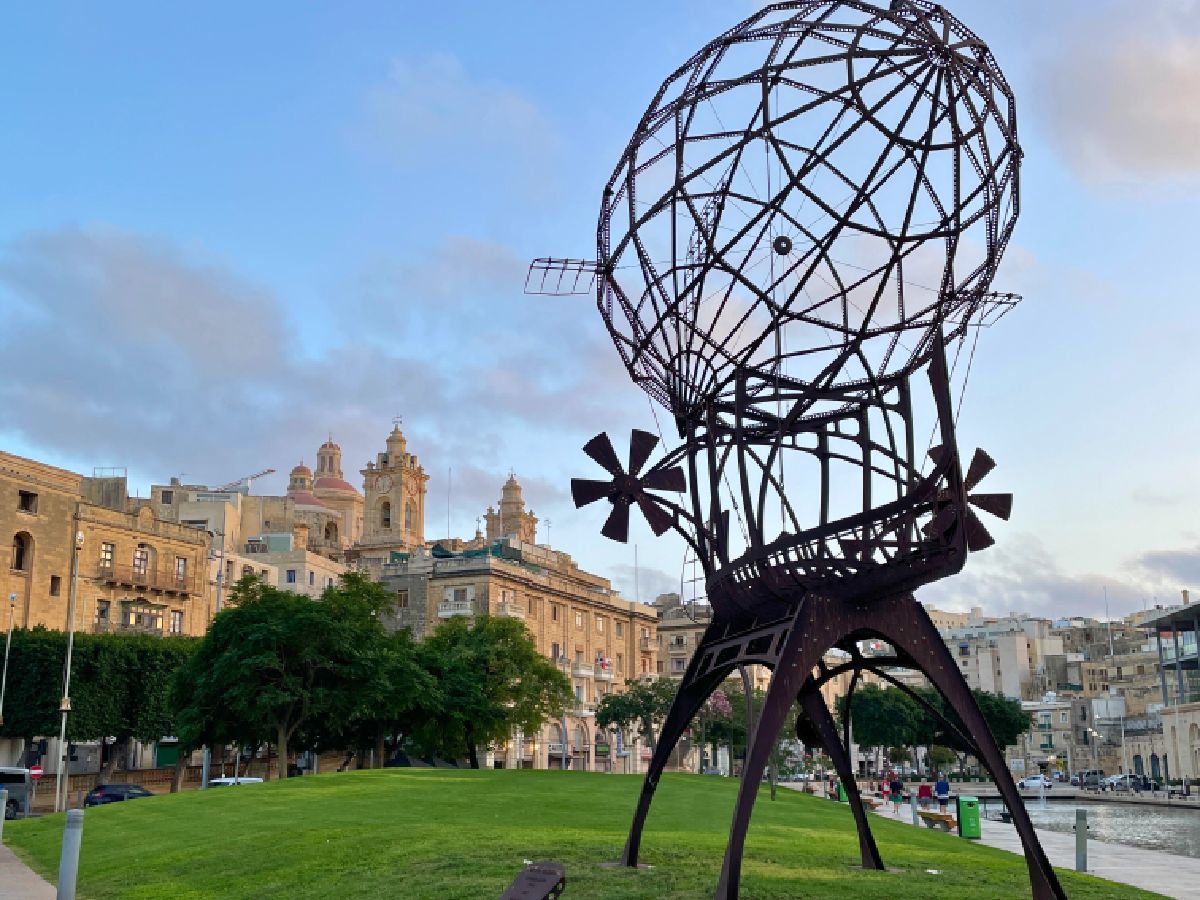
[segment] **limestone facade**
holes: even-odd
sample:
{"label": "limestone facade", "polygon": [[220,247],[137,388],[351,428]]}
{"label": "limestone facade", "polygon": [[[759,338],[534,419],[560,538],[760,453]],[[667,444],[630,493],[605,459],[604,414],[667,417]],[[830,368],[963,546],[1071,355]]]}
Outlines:
{"label": "limestone facade", "polygon": [[408,453],[406,439],[397,424],[386,440],[386,448],[361,470],[365,491],[362,534],[358,544],[361,555],[367,559],[388,560],[393,553],[406,553],[424,547],[425,505],[428,477],[416,456]]}
{"label": "limestone facade", "polygon": [[212,596],[207,577],[210,539],[207,533],[156,517],[151,509],[128,500],[123,477],[91,478],[0,451],[0,528],[8,547],[8,565],[0,571],[0,589],[6,599],[15,595],[14,626],[66,630],[73,555],[78,541],[75,629],[93,631],[134,631],[161,634],[203,635],[212,615]]}

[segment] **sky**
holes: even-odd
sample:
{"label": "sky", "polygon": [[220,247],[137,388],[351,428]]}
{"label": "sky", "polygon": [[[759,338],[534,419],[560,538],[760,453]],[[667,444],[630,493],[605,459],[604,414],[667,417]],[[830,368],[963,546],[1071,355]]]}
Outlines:
{"label": "sky", "polygon": [[[599,474],[578,448],[598,431],[656,430],[646,396],[631,385],[589,296],[528,297],[522,287],[532,257],[592,255],[601,190],[661,80],[706,42],[755,10],[748,2],[473,3],[450,0],[437,4],[29,3],[10,9],[0,41],[6,72],[0,90],[6,121],[0,152],[0,448],[83,472],[125,466],[136,491],[172,477],[216,485],[272,466],[254,492],[283,492],[287,471],[333,434],[349,478],[380,450],[396,416],[430,476],[426,536],[469,535],[511,469],[543,522],[539,535],[634,596],[644,599],[681,586],[683,547],[636,522],[628,546],[602,539],[603,509],[573,509],[568,479]],[[1023,153],[1021,218],[996,286],[1026,299],[980,342],[958,428],[962,447],[983,446],[1000,463],[987,488],[1015,492],[1013,520],[992,528],[998,544],[919,596],[939,607],[1048,615],[1126,613],[1200,589],[1194,354],[1200,327],[1193,283],[1200,146],[1200,4],[1189,0],[959,0],[945,5],[988,42],[1015,90]]]}

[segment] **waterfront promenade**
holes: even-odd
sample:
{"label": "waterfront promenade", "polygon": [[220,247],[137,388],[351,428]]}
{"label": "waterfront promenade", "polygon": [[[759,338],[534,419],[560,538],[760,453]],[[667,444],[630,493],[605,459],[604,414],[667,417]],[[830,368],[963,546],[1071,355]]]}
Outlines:
{"label": "waterfront promenade", "polygon": [[[1182,900],[1200,900],[1200,859],[1107,842],[1088,840],[1088,872],[1092,875]],[[1052,864],[1057,867],[1075,870],[1075,835],[1039,829],[1038,836]],[[1024,852],[1014,826],[989,819],[982,821],[982,836],[980,843],[1020,855]],[[891,804],[884,804],[876,811],[878,815],[911,825],[911,810],[907,804],[901,806],[898,814],[893,812]],[[947,840],[964,840],[953,833],[945,835]]]}

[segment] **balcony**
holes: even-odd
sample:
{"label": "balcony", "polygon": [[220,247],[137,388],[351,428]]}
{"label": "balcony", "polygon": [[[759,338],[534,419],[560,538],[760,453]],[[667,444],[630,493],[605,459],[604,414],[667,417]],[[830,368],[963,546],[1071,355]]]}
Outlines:
{"label": "balcony", "polygon": [[474,615],[474,606],[473,601],[465,600],[441,601],[438,606],[438,617],[444,619],[456,616],[467,616],[469,617]]}
{"label": "balcony", "polygon": [[572,676],[577,677],[590,678],[594,677],[594,669],[592,665],[576,661],[572,665]]}
{"label": "balcony", "polygon": [[103,620],[93,624],[92,632],[96,634],[138,634],[164,637],[164,630],[160,627],[156,628],[149,626],[114,622]]}
{"label": "balcony", "polygon": [[595,714],[593,704],[584,702],[582,703],[577,701],[575,707],[572,711],[572,715],[576,718],[582,718],[593,717]]}
{"label": "balcony", "polygon": [[141,588],[162,592],[185,595],[194,593],[194,579],[189,576],[181,576],[174,573],[155,572],[145,568],[112,564],[108,565],[101,564],[97,568],[95,578],[110,584]]}
{"label": "balcony", "polygon": [[594,672],[594,677],[597,682],[613,683],[614,675],[611,666],[606,668],[596,665]]}
{"label": "balcony", "polygon": [[673,641],[668,644],[668,651],[670,655],[686,655],[690,653],[689,647],[686,641]]}
{"label": "balcony", "polygon": [[525,616],[525,612],[524,608],[517,604],[510,602],[500,602],[496,609],[495,615],[499,617],[505,617],[523,620]]}
{"label": "balcony", "polygon": [[639,638],[639,646],[642,651],[649,651],[656,648],[656,643],[651,638],[645,637]]}

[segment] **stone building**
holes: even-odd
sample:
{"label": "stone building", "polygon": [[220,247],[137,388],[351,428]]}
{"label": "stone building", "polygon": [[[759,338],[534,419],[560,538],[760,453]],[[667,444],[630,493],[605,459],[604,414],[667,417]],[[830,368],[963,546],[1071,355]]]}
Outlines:
{"label": "stone building", "polygon": [[405,554],[424,547],[425,504],[428,478],[416,455],[408,453],[406,440],[397,423],[386,440],[386,448],[362,469],[365,491],[362,534],[358,544],[359,554],[365,559],[389,560],[392,554]]}
{"label": "stone building", "polygon": [[396,611],[391,626],[409,628],[418,639],[427,635],[441,622],[454,616],[503,616],[521,619],[541,652],[556,663],[569,678],[575,695],[574,707],[564,721],[548,723],[535,734],[514,734],[512,739],[488,749],[489,764],[498,767],[559,768],[565,762],[573,769],[618,772],[640,772],[649,757],[649,748],[595,727],[595,706],[606,693],[624,691],[626,680],[655,675],[657,614],[653,608],[621,598],[606,579],[583,570],[565,553],[509,536],[455,553],[440,543],[434,550],[419,547],[408,553],[395,551],[386,562],[370,563],[370,570],[396,597]]}
{"label": "stone building", "polygon": [[340,523],[328,523],[322,534],[323,540],[332,546],[347,549],[358,543],[362,536],[364,525],[364,498],[356,488],[344,479],[342,468],[342,450],[331,438],[318,449],[315,476],[311,490],[316,500],[326,508],[335,512],[340,516]]}
{"label": "stone building", "polygon": [[9,566],[0,572],[0,589],[6,599],[15,595],[14,626],[19,627],[41,626],[66,630],[73,555],[78,544],[76,629],[88,631],[133,631],[160,634],[202,635],[212,615],[212,595],[206,578],[210,545],[209,534],[162,519],[128,498],[124,476],[88,477],[0,451],[0,528],[9,546]]}
{"label": "stone building", "polygon": [[521,488],[514,474],[510,472],[510,476],[503,487],[498,511],[490,505],[484,515],[487,541],[493,541],[508,537],[512,537],[521,542],[534,543],[538,519],[531,510],[526,511]]}

